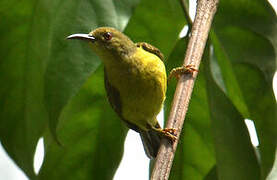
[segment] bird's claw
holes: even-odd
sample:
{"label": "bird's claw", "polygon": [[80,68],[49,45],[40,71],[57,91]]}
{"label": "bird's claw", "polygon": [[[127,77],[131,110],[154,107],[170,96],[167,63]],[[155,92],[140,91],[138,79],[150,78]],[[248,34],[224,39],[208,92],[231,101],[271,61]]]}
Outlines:
{"label": "bird's claw", "polygon": [[186,74],[193,74],[193,72],[198,72],[198,71],[195,67],[194,65],[190,64],[185,66],[175,68],[171,70],[168,80],[168,81],[172,79],[172,77],[176,77],[174,78],[179,79],[181,75]]}
{"label": "bird's claw", "polygon": [[171,143],[174,143],[177,139],[176,129],[170,128],[164,128],[166,129],[162,129],[161,132],[164,137],[165,137],[169,140],[170,140]]}

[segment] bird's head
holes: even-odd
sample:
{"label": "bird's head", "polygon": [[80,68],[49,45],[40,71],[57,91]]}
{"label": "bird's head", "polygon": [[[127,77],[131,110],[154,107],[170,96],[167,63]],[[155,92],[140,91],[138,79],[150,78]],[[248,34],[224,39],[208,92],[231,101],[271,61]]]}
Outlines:
{"label": "bird's head", "polygon": [[90,45],[97,55],[101,56],[105,56],[109,54],[112,55],[125,55],[132,52],[136,47],[134,43],[125,35],[119,31],[113,28],[109,27],[101,27],[92,31],[88,34],[74,34],[67,37],[67,39],[76,39],[88,41]]}

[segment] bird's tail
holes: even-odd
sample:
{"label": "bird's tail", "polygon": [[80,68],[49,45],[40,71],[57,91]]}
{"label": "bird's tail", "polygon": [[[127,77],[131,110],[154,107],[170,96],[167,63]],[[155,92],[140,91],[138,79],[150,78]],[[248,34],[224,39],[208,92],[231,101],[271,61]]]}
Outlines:
{"label": "bird's tail", "polygon": [[[147,156],[151,159],[155,158],[157,155],[160,146],[161,140],[161,136],[160,138],[159,133],[154,130],[151,129],[147,131],[141,130],[140,129],[140,134],[142,141],[145,152]],[[157,122],[156,128],[160,128],[159,124]]]}

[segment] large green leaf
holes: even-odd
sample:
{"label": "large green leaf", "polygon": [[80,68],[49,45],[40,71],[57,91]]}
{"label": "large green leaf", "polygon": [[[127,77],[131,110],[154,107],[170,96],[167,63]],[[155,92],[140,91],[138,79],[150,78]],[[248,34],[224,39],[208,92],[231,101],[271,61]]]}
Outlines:
{"label": "large green leaf", "polygon": [[[112,26],[122,30],[126,26],[127,22],[139,0],[130,1],[126,0],[116,1],[104,0],[67,1],[55,0],[25,1],[20,2],[13,0],[4,0],[0,2],[1,26],[0,31],[1,35],[0,50],[1,57],[0,70],[0,81],[3,85],[0,90],[0,136],[1,142],[8,153],[25,172],[31,179],[35,179],[33,168],[33,156],[37,141],[42,134],[47,121],[50,120],[50,128],[54,134],[61,113],[64,107],[79,90],[82,85],[93,71],[99,66],[100,62],[86,45],[86,43],[67,41],[65,39],[69,34],[81,32],[85,33],[99,26]],[[119,143],[115,148],[122,148]],[[120,134],[120,138],[124,137],[124,134]]]}
{"label": "large green leaf", "polygon": [[215,70],[210,67],[210,61],[204,62],[205,68],[205,75],[207,86],[208,97],[212,127],[212,131],[214,138],[215,155],[216,157],[218,178],[223,180],[234,179],[242,180],[247,179],[255,179],[259,180],[261,177],[260,171],[260,167],[255,152],[254,148],[251,143],[250,137],[243,117],[240,112],[236,109],[234,104],[229,100],[222,90],[216,83],[213,78],[211,71]]}
{"label": "large green leaf", "polygon": [[274,45],[276,52],[277,50],[277,42],[276,37],[277,39],[276,31],[277,25],[276,18],[276,14],[268,1],[260,0],[231,0],[227,1],[221,1],[214,21],[214,25],[216,30],[220,30],[222,27],[232,25],[241,27],[243,29],[247,29],[268,38]]}
{"label": "large green leaf", "polygon": [[[273,94],[272,85],[272,81],[273,75],[276,70],[277,36],[277,18],[275,13],[267,1],[238,1],[234,2],[226,1],[221,2],[214,23],[214,32],[211,37],[214,49],[214,53],[212,59],[214,77],[218,85],[222,88],[227,87],[225,93],[236,106],[236,107],[242,114],[244,118],[248,118],[254,121],[259,139],[260,144],[259,148],[261,159],[261,168],[263,180],[266,177],[272,167],[274,160],[277,144],[277,121],[276,102]],[[216,73],[222,75],[223,81],[216,77]],[[219,71],[215,70],[219,67]]]}
{"label": "large green leaf", "polygon": [[175,0],[163,0],[159,2],[155,0],[143,0],[140,4],[136,9],[125,31],[125,33],[129,36],[136,42],[147,42],[155,46],[160,49],[163,54],[168,57],[178,39],[178,35],[186,23],[185,17],[179,2]]}
{"label": "large green leaf", "polygon": [[0,31],[1,35],[0,50],[0,81],[1,85],[0,92],[0,136],[1,142],[7,152],[15,162],[30,178],[34,178],[33,163],[33,156],[38,139],[41,135],[47,120],[47,115],[44,107],[43,88],[43,76],[45,69],[45,63],[48,53],[48,35],[47,28],[49,24],[47,16],[50,10],[40,5],[42,4],[31,0],[18,3],[18,1],[4,0],[0,2],[1,26]]}
{"label": "large green leaf", "polygon": [[[266,80],[272,75],[272,68],[274,68],[275,57],[274,50],[269,42],[263,39],[259,36],[255,36],[251,33],[246,33],[236,28],[229,27],[227,31],[233,30],[236,35],[241,37],[236,40],[232,39],[235,37],[229,35],[228,43],[232,43],[234,47],[226,47],[223,40],[220,44],[215,35],[211,36],[214,43],[215,52],[214,65],[218,62],[221,69],[222,74],[224,74],[226,70],[230,72],[233,77],[236,76],[234,81],[225,80],[224,84],[229,84],[230,88],[233,92],[236,91],[235,86],[231,86],[235,81],[238,85],[237,92],[241,92],[243,96],[239,102],[244,103],[247,107],[247,114],[243,114],[244,118],[248,118],[254,120],[256,126],[260,144],[261,159],[263,175],[266,176],[271,168],[274,160],[274,156],[276,148],[276,138],[277,134],[276,129],[277,124],[276,119],[276,101],[275,103],[271,82]],[[227,92],[228,97],[234,100],[234,96]],[[225,34],[226,41],[229,34]],[[220,50],[223,54],[216,52]],[[241,55],[237,54],[241,51]],[[240,47],[235,46],[240,44]],[[221,63],[225,61],[225,64]],[[241,108],[238,105],[237,108]]]}
{"label": "large green leaf", "polygon": [[102,179],[111,180],[121,159],[123,151],[123,145],[127,130],[126,126],[121,121],[113,111],[107,101],[104,89],[103,76],[103,68],[100,68],[87,82],[73,99],[66,107],[61,116],[59,125],[57,131],[59,137],[62,143],[62,146],[57,145],[52,139],[47,136],[45,138],[46,153],[44,162],[39,175],[39,179],[94,179]]}

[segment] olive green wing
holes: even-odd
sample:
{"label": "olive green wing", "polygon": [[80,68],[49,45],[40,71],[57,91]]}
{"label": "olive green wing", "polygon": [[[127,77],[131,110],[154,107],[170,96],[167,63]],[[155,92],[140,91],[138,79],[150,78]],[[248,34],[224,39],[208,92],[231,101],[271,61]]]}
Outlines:
{"label": "olive green wing", "polygon": [[134,130],[138,132],[139,132],[139,128],[136,125],[132,124],[123,118],[122,113],[122,105],[120,97],[120,94],[118,90],[113,86],[112,86],[107,77],[107,74],[105,68],[104,71],[104,82],[107,95],[108,100],[110,104],[113,109],[121,119],[122,120],[124,121],[129,128]]}
{"label": "olive green wing", "polygon": [[[107,74],[105,68],[104,70],[104,79],[105,87],[107,94],[108,100],[110,104],[114,110],[118,115],[126,124],[129,128],[134,130],[140,134],[143,144],[145,152],[149,158],[155,158],[157,154],[160,145],[161,139],[158,134],[154,131],[153,130],[145,131],[139,129],[136,125],[129,122],[122,117],[122,106],[119,91],[113,86],[112,86],[107,77]],[[156,127],[159,128],[159,126],[157,123]]]}
{"label": "olive green wing", "polygon": [[149,44],[145,42],[139,42],[135,44],[137,45],[135,46],[140,47],[147,51],[156,55],[164,62],[164,56],[159,49],[150,44]]}

